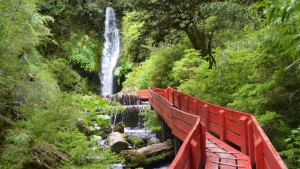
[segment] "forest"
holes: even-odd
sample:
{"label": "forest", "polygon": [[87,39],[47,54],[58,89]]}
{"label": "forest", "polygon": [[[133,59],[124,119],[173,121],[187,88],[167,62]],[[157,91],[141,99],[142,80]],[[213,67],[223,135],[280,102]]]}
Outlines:
{"label": "forest", "polygon": [[[300,2],[296,0],[122,0],[0,0],[0,169],[37,168],[109,168],[107,164],[124,163],[123,157],[111,151],[91,148],[95,143],[81,127],[81,124],[90,125],[95,121],[101,124],[108,122],[95,116],[97,107],[103,107],[106,115],[111,114],[111,104],[99,97],[100,81],[98,75],[101,68],[100,63],[104,40],[103,34],[104,30],[105,7],[109,6],[115,8],[121,36],[121,51],[114,74],[123,91],[130,88],[136,90],[152,87],[165,88],[169,86],[205,101],[232,109],[253,114],[288,167],[292,169],[300,168]],[[88,115],[82,112],[87,109],[91,112]]]}

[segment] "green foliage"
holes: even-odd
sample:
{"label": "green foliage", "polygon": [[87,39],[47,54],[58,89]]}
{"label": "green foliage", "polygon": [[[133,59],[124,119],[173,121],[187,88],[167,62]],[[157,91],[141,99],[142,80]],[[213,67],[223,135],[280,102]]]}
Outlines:
{"label": "green foliage", "polygon": [[141,148],[142,147],[144,142],[143,139],[142,139],[138,137],[134,137],[130,139],[133,141],[134,145],[134,147]]}
{"label": "green foliage", "polygon": [[200,57],[200,55],[196,50],[192,49],[188,49],[183,52],[185,53],[183,57],[183,58],[178,61],[175,62],[174,65],[172,72],[173,76],[174,76],[174,80],[179,81],[179,83],[184,83],[184,81],[191,79],[195,74],[195,69],[201,64],[203,60]]}
{"label": "green foliage", "polygon": [[60,87],[61,91],[68,91],[72,92],[73,91],[77,93],[85,93],[87,92],[86,79],[83,79],[78,73],[74,71],[68,63],[67,60],[60,58],[59,58],[51,61],[50,66],[50,68],[53,73],[53,74],[57,80],[58,84]]}
{"label": "green foliage", "polygon": [[2,14],[0,17],[1,22],[0,25],[0,58],[6,57],[10,57],[14,55],[20,55],[24,51],[31,49],[36,46],[40,42],[42,38],[50,35],[50,30],[44,25],[48,20],[52,20],[51,17],[42,16],[38,13],[36,8],[35,1],[27,0],[19,0],[15,1],[0,1],[0,11]]}
{"label": "green foliage", "polygon": [[144,33],[144,21],[140,21],[140,19],[141,15],[145,15],[147,13],[143,13],[134,11],[133,12],[129,12],[125,13],[122,24],[122,39],[123,43],[122,48],[122,53],[121,57],[125,60],[129,60],[131,62],[136,62],[143,61],[147,57],[147,53],[148,49],[144,46],[142,46],[146,44],[146,39],[142,36]]}
{"label": "green foliage", "polygon": [[159,119],[159,117],[155,111],[151,111],[149,112],[142,112],[138,115],[144,116],[143,117],[145,121],[146,127],[150,129],[151,132],[159,132],[161,131],[161,127]]}
{"label": "green foliage", "polygon": [[300,127],[290,132],[292,133],[285,141],[287,144],[287,149],[281,152],[280,154],[283,158],[287,164],[289,168],[295,168],[295,169],[300,167],[300,131]]}
{"label": "green foliage", "polygon": [[257,4],[260,6],[264,6],[264,13],[267,17],[268,22],[274,24],[281,22],[283,22],[289,20],[291,16],[292,18],[293,13],[296,13],[300,11],[300,4],[298,1],[294,0],[264,0],[264,1]]}
{"label": "green foliage", "polygon": [[66,43],[65,46],[66,50],[70,52],[69,59],[70,59],[72,63],[77,64],[83,69],[86,71],[90,72],[94,70],[95,70],[95,52],[96,48],[95,41],[91,39],[88,35],[84,35],[81,37],[77,37],[80,35],[74,34],[73,35],[71,38],[72,40],[71,42],[73,43]]}
{"label": "green foliage", "polygon": [[86,109],[91,112],[95,112],[97,108],[101,107],[102,108],[107,108],[109,107],[108,102],[96,96],[81,96],[83,97],[78,97],[77,101],[79,105],[79,106],[81,109],[82,110]]}
{"label": "green foliage", "polygon": [[144,89],[150,87],[166,87],[172,85],[173,77],[170,76],[173,67],[173,63],[181,58],[185,49],[190,46],[186,45],[180,44],[174,45],[163,45],[157,48],[153,48],[149,59],[144,62],[141,66],[134,68],[132,72],[127,75],[127,80],[122,84],[126,87],[133,86],[137,86],[138,89]]}

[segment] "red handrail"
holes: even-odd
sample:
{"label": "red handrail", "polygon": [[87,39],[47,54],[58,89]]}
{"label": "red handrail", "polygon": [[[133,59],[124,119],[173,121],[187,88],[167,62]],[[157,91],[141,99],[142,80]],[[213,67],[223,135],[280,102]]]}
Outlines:
{"label": "red handrail", "polygon": [[232,143],[239,147],[241,152],[249,156],[252,164],[256,166],[257,169],[283,169],[287,168],[266,135],[253,116],[249,114],[232,110],[211,104],[179,92],[171,88],[164,89],[150,88],[148,90],[150,103],[153,107],[160,115],[171,129],[173,134],[180,139],[184,141],[177,155],[169,168],[176,168],[180,169],[185,168],[198,168],[200,164],[204,166],[205,160],[205,151],[206,147],[205,142],[205,131],[216,134],[221,141],[227,141]]}

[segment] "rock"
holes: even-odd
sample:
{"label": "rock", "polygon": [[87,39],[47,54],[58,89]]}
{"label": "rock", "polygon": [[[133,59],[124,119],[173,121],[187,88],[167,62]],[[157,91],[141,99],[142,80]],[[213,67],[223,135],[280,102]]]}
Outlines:
{"label": "rock", "polygon": [[94,111],[98,112],[101,112],[105,110],[105,108],[101,107],[99,108],[98,108]]}
{"label": "rock", "polygon": [[161,143],[159,142],[161,141],[157,138],[153,137],[149,139],[147,143],[149,145]]}
{"label": "rock", "polygon": [[142,139],[138,137],[133,137],[135,138],[131,138],[131,139],[133,143],[134,147],[139,148],[141,148],[142,147],[144,143],[143,139]]}
{"label": "rock", "polygon": [[120,153],[125,159],[125,163],[127,167],[131,167],[131,168],[143,166],[149,166],[154,164],[160,161],[162,161],[172,157],[174,154],[172,143],[170,140],[164,141],[166,142],[151,145],[135,150],[124,150]]}
{"label": "rock", "polygon": [[84,133],[86,137],[87,136],[90,136],[91,135],[88,127],[85,125],[84,124],[82,121],[77,121],[76,125],[80,132]]}
{"label": "rock", "polygon": [[111,125],[101,125],[101,127],[99,135],[103,138],[107,138],[112,131],[111,127],[109,126]]}
{"label": "rock", "polygon": [[121,122],[118,123],[118,124],[113,127],[113,131],[116,132],[124,133],[124,131],[125,125]]}
{"label": "rock", "polygon": [[123,150],[127,150],[129,146],[128,141],[127,143],[124,137],[123,137],[121,133],[117,132],[114,132],[110,134],[107,139],[108,146],[111,150],[112,151],[118,153],[119,153]]}
{"label": "rock", "polygon": [[69,155],[65,154],[53,145],[47,143],[41,142],[37,142],[33,147],[31,150],[32,153],[34,157],[34,160],[30,162],[25,165],[26,167],[24,168],[43,168],[47,169],[58,168],[59,165],[65,162],[71,161]]}
{"label": "rock", "polygon": [[84,114],[88,114],[89,112],[89,111],[86,107],[83,111]]}

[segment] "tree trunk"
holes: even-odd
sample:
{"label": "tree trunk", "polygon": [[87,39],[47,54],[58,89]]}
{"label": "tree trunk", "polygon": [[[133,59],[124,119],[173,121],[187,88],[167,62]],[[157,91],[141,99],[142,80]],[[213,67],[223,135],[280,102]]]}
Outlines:
{"label": "tree trunk", "polygon": [[[185,29],[185,31],[189,38],[194,48],[195,49],[199,51],[200,51],[201,57],[205,59],[205,60],[209,62],[209,68],[211,69],[214,64],[215,64],[215,60],[213,56],[209,50],[211,50],[207,47],[210,47],[211,49],[211,44],[208,44],[206,38],[204,30],[200,30],[200,29],[195,26],[197,25],[191,24]],[[212,37],[209,38],[211,38],[210,40],[211,42]]]}
{"label": "tree trunk", "polygon": [[111,150],[112,151],[118,153],[122,151],[123,150],[129,149],[128,148],[129,144],[128,143],[122,135],[122,134],[118,132],[114,132],[110,134],[107,139],[108,146]]}
{"label": "tree trunk", "polygon": [[185,29],[185,31],[187,34],[192,44],[195,49],[200,51],[202,57],[204,57],[208,55],[208,51],[206,41],[205,35],[204,31],[199,30],[194,24],[192,24]]}

